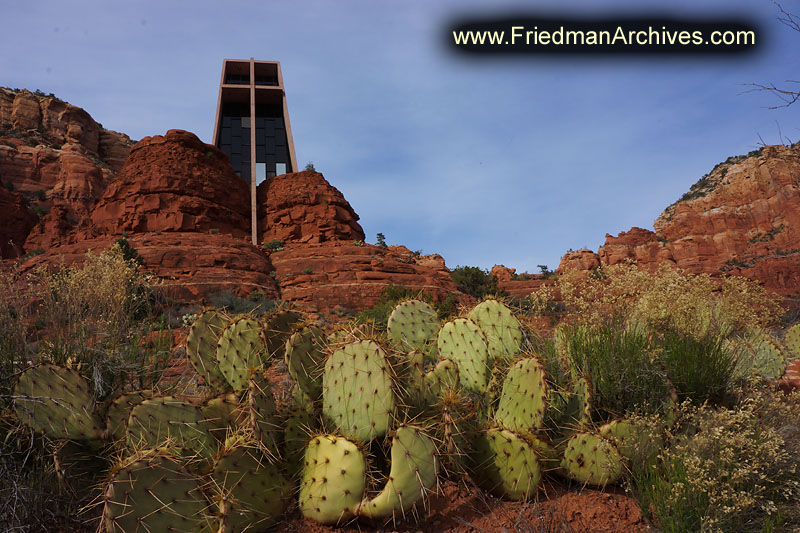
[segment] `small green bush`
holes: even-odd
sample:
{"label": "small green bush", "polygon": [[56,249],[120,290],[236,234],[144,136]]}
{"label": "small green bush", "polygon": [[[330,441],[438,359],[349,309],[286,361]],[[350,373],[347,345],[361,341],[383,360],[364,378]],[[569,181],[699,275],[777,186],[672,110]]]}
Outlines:
{"label": "small green bush", "polygon": [[461,291],[474,297],[479,299],[489,295],[500,296],[507,296],[507,294],[499,289],[497,277],[486,270],[478,267],[464,266],[458,266],[451,271],[451,278],[456,284]]}
{"label": "small green bush", "polygon": [[208,295],[208,298],[213,306],[220,309],[224,309],[231,314],[241,314],[245,313],[257,315],[264,315],[273,309],[277,306],[277,302],[268,298],[266,294],[260,291],[255,291],[245,298],[238,297],[227,291],[222,291]]}
{"label": "small green bush", "polygon": [[273,240],[262,243],[261,247],[272,252],[275,252],[283,250],[284,244],[281,240]]}

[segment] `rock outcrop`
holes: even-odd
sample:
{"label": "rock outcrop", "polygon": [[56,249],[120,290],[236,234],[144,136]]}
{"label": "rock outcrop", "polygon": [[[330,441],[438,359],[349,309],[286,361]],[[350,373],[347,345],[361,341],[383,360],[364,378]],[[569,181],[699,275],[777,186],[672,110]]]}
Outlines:
{"label": "rock outcrop", "polygon": [[506,267],[503,265],[494,265],[490,271],[490,274],[496,276],[498,283],[498,288],[512,297],[519,299],[523,299],[544,285],[553,284],[544,274],[531,274],[527,273],[517,274],[516,269]]}
{"label": "rock outcrop", "polygon": [[206,233],[211,232],[243,237],[249,234],[250,197],[248,185],[234,173],[227,155],[215,147],[204,143],[193,134],[182,130],[170,130],[163,136],[146,137],[133,147],[128,158],[116,178],[106,189],[91,214],[92,232],[96,235],[119,235],[123,233],[190,231]]}
{"label": "rock outcrop", "polygon": [[21,194],[14,193],[0,185],[0,236],[0,259],[9,259],[20,257],[24,252],[24,243],[27,235],[39,219],[29,209],[27,203]]}
{"label": "rock outcrop", "polygon": [[450,277],[450,273],[440,256],[418,256],[403,246],[391,246],[386,248],[350,241],[332,241],[322,243],[289,245],[283,250],[272,253],[270,258],[275,268],[282,298],[313,311],[328,311],[345,314],[375,305],[385,288],[390,285],[402,286],[413,291],[428,292],[438,298],[443,298],[449,293],[460,294]]}
{"label": "rock outcrop", "polygon": [[[63,226],[68,219],[73,226],[87,216],[127,157],[132,143],[126,135],[104,129],[85,111],[60,100],[54,96],[0,88],[0,181],[25,197],[31,209],[41,214],[56,212],[54,216],[46,216],[32,229],[33,235],[25,246],[26,251],[51,245],[64,237],[64,232],[52,233],[53,228]],[[0,227],[0,241],[6,242],[10,236],[7,228]],[[27,233],[19,244],[29,239]]]}
{"label": "rock outcrop", "polygon": [[341,192],[326,181],[322,174],[310,171],[280,175],[266,181],[259,185],[257,194],[259,209],[259,232],[262,242],[278,240],[284,243],[321,243],[331,241],[363,241],[365,237],[362,228],[357,222],[359,218]]}
{"label": "rock outcrop", "polygon": [[630,259],[647,268],[654,268],[662,262],[672,263],[689,272],[715,274],[728,273],[742,275],[763,282],[765,287],[787,296],[800,296],[800,143],[791,147],[769,146],[745,156],[734,157],[718,165],[698,182],[680,199],[663,211],[654,224],[655,232],[636,227],[615,237],[607,234],[605,243],[595,254],[587,250],[565,254],[558,271],[568,268],[589,269],[602,263],[611,265]]}
{"label": "rock outcrop", "polygon": [[[270,299],[281,299],[272,271],[274,270],[267,253],[243,240],[220,234],[206,234],[190,232],[173,232],[169,233],[142,233],[130,235],[127,240],[140,256],[143,269],[160,278],[160,284],[166,295],[176,301],[196,301],[215,293],[227,292],[242,297],[258,290]],[[111,248],[117,237],[102,236],[51,248],[25,262],[23,268],[27,271],[40,265],[67,266],[85,259],[87,251],[91,250],[97,253]]]}

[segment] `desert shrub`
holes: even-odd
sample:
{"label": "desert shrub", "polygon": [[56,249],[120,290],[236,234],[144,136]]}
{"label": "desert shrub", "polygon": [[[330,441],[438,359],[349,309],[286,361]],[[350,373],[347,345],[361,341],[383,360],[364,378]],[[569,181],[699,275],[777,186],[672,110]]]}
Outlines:
{"label": "desert shrub", "polygon": [[[557,285],[566,308],[567,319],[595,324],[603,323],[611,317],[622,317],[641,326],[657,331],[672,330],[690,334],[701,338],[713,333],[724,336],[756,326],[764,327],[774,322],[782,314],[777,296],[767,292],[756,283],[741,277],[727,277],[717,280],[707,275],[688,274],[663,263],[654,274],[640,268],[630,262],[599,268],[594,275],[584,276],[576,271],[568,271],[557,278]],[[538,292],[549,289],[543,288],[533,294],[535,299]],[[547,301],[546,294],[538,300]]]}
{"label": "desert shrub", "polygon": [[456,284],[460,291],[479,299],[489,295],[505,296],[504,292],[499,290],[497,277],[486,270],[478,267],[464,266],[458,266],[451,271],[451,278]]}
{"label": "desert shrub", "polygon": [[676,389],[680,399],[689,399],[697,403],[708,401],[719,403],[725,400],[734,385],[734,375],[737,365],[737,353],[729,349],[722,337],[714,335],[701,338],[669,330],[660,336],[659,341],[661,350],[659,358],[664,364],[668,374]]}
{"label": "desert shrub", "polygon": [[565,325],[561,327],[558,333],[574,372],[588,377],[591,384],[593,403],[599,422],[636,410],[653,411],[659,409],[668,396],[669,387],[664,370],[651,356],[650,340],[644,332],[635,328],[625,327],[618,322],[592,326],[584,324]]}
{"label": "desert shrub", "polygon": [[671,444],[662,452],[658,466],[633,469],[634,491],[641,505],[662,532],[702,531],[721,532],[795,531],[800,525],[800,483],[796,480],[800,453],[800,397],[797,393],[788,398],[769,389],[750,390],[738,406],[731,409],[685,403],[681,406],[679,418],[683,423],[668,432],[667,439]]}
{"label": "desert shrub", "polygon": [[280,240],[275,239],[270,241],[264,242],[261,246],[265,249],[274,252],[283,250],[284,243]]}

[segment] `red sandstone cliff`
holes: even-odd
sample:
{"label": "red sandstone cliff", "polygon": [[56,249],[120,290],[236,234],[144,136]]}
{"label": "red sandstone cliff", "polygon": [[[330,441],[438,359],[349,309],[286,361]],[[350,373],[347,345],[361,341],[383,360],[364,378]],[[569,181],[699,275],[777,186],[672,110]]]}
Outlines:
{"label": "red sandstone cliff", "polygon": [[791,147],[769,146],[745,156],[734,157],[718,165],[698,182],[680,199],[663,211],[654,224],[655,232],[636,227],[615,237],[606,234],[606,242],[595,254],[589,250],[568,253],[562,258],[559,271],[569,268],[588,270],[601,264],[612,265],[629,259],[651,269],[661,262],[669,262],[690,272],[715,274],[724,272],[741,275],[763,282],[766,287],[788,296],[800,296],[800,143]]}
{"label": "red sandstone cliff", "polygon": [[42,220],[27,230],[35,235],[27,242],[29,234],[12,233],[6,226],[0,226],[0,240],[3,244],[2,257],[9,257],[8,239],[14,238],[16,254],[57,244],[66,235],[66,231],[87,216],[127,157],[132,143],[126,135],[103,129],[86,111],[50,96],[0,88],[0,183],[25,197],[30,212],[36,212]]}

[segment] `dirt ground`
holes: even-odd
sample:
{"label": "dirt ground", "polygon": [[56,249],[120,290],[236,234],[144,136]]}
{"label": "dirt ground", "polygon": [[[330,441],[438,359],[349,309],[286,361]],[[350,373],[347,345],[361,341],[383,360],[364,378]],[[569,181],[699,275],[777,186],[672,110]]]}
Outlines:
{"label": "dirt ground", "polygon": [[449,482],[443,486],[441,493],[432,497],[428,514],[424,520],[417,524],[412,517],[387,524],[373,524],[366,522],[352,522],[341,527],[324,526],[304,518],[296,511],[271,530],[275,532],[300,533],[364,532],[453,533],[505,533],[520,532],[524,533],[639,532],[655,531],[647,525],[635,501],[618,489],[608,489],[602,491],[549,482],[540,493],[539,502],[511,502],[492,497],[475,488],[461,487]]}

